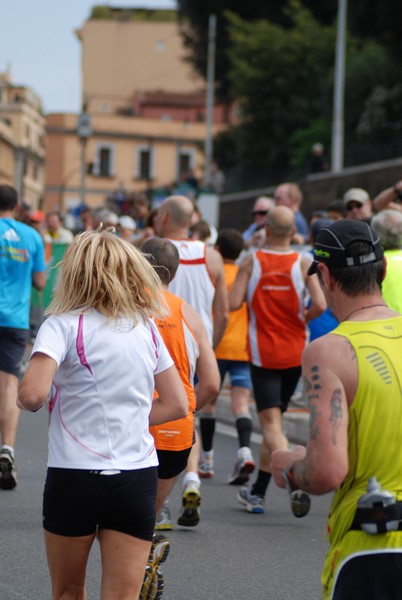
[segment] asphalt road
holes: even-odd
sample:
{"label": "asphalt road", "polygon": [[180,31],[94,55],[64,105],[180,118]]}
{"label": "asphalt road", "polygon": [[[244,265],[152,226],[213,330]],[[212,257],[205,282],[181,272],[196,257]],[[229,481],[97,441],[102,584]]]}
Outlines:
{"label": "asphalt road", "polygon": [[[313,498],[311,513],[304,519],[295,519],[290,512],[287,493],[271,485],[266,502],[266,513],[262,515],[248,514],[236,501],[236,488],[227,485],[226,480],[232,465],[237,445],[232,428],[221,425],[216,436],[216,476],[203,482],[201,523],[195,528],[183,528],[176,525],[173,531],[167,534],[171,541],[171,549],[167,562],[163,564],[165,583],[164,600],[303,600],[317,600],[321,597],[320,574],[327,546],[324,535],[325,523],[330,497]],[[0,490],[0,529],[1,557],[0,600],[50,600],[50,589],[41,526],[41,501],[46,466],[47,416],[44,410],[34,414],[22,413],[16,453],[19,482],[17,488],[11,491]],[[100,565],[98,548],[95,542],[88,568],[88,600],[99,600]],[[174,516],[178,513],[180,502],[180,485],[171,496],[171,509]]]}

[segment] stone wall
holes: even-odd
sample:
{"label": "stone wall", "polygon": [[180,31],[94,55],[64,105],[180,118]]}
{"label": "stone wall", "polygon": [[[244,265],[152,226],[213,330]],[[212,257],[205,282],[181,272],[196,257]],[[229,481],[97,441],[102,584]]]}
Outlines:
{"label": "stone wall", "polygon": [[[360,187],[366,189],[373,199],[381,191],[402,178],[402,158],[369,164],[356,167],[345,168],[340,174],[327,173],[312,175],[303,180],[298,182],[303,192],[304,197],[302,211],[306,218],[316,209],[325,209],[332,200],[342,198],[343,194],[351,187]],[[252,222],[251,213],[252,207],[256,198],[261,195],[273,196],[275,186],[229,194],[221,195],[220,212],[220,228],[234,227],[243,231]]]}

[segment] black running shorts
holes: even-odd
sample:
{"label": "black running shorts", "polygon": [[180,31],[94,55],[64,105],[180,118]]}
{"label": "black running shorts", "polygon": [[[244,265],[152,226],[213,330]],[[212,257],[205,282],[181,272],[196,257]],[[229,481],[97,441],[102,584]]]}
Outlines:
{"label": "black running shorts", "polygon": [[157,453],[159,462],[158,471],[158,478],[163,479],[170,479],[177,476],[184,471],[187,465],[188,458],[191,451],[191,446],[190,448],[179,451],[161,450],[157,449]]}
{"label": "black running shorts", "polygon": [[283,413],[286,411],[291,397],[293,394],[301,374],[301,366],[285,369],[266,369],[250,364],[251,376],[253,387],[255,401],[258,412],[270,408],[279,407]]}
{"label": "black running shorts", "polygon": [[4,327],[0,327],[0,371],[19,376],[20,368],[21,363],[28,339],[29,330]]}
{"label": "black running shorts", "polygon": [[378,600],[382,599],[393,600],[402,600],[402,553],[397,549],[394,553],[392,548],[387,548],[383,553],[379,550],[369,554],[352,557],[341,567],[336,580],[332,598],[334,600]]}
{"label": "black running shorts", "polygon": [[148,541],[152,540],[156,516],[155,510],[157,483],[157,467],[125,471],[118,474],[104,475],[97,471],[55,468],[48,468],[43,500],[43,526],[48,531],[63,536],[83,536],[93,534],[97,527],[121,532]]}

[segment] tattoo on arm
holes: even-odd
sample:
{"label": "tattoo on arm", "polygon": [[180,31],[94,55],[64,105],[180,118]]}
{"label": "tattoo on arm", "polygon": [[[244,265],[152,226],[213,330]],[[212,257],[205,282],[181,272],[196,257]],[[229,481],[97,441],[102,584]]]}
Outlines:
{"label": "tattoo on arm", "polygon": [[320,414],[316,405],[314,404],[310,404],[310,409],[309,430],[309,434],[310,440],[315,440],[318,436],[320,432],[320,429],[316,422],[317,418]]}
{"label": "tattoo on arm", "polygon": [[312,385],[306,376],[304,377],[303,378],[303,385],[305,393],[308,394],[312,389]]}
{"label": "tattoo on arm", "polygon": [[332,425],[332,442],[335,446],[337,443],[337,431],[339,430],[342,418],[342,393],[340,389],[335,389],[332,396],[330,404],[330,421]]}
{"label": "tattoo on arm", "polygon": [[316,391],[318,392],[322,387],[320,383],[320,379],[319,368],[316,364],[311,367],[311,371],[312,375],[311,377],[312,383],[312,390]]}
{"label": "tattoo on arm", "polygon": [[312,365],[310,370],[311,374],[310,380],[306,375],[303,379],[305,392],[307,396],[310,412],[310,419],[309,423],[310,433],[310,439],[313,440],[318,436],[320,431],[316,421],[319,414],[317,405],[312,402],[320,398],[319,393],[322,387],[320,383],[320,374],[318,365]]}
{"label": "tattoo on arm", "polygon": [[295,463],[292,470],[295,480],[299,485],[300,489],[308,491],[310,486],[310,482],[307,473],[308,468],[306,463],[304,461],[300,461]]}

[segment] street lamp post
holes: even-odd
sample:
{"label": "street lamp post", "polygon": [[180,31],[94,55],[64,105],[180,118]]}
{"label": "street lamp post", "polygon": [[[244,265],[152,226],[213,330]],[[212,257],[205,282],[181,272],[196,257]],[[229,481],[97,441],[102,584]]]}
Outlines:
{"label": "street lamp post", "polygon": [[81,167],[80,192],[80,199],[81,205],[85,205],[85,187],[86,169],[87,171],[86,162],[86,146],[88,138],[91,136],[92,132],[90,115],[84,112],[81,112],[78,117],[77,134],[80,141],[81,147],[81,159],[80,163]]}
{"label": "street lamp post", "polygon": [[64,176],[61,182],[59,190],[59,194],[58,209],[60,213],[64,213],[65,206],[64,199],[64,194],[66,185],[69,181],[71,177],[79,172],[82,173],[81,163],[67,172]]}
{"label": "street lamp post", "polygon": [[206,127],[205,150],[205,172],[204,177],[206,182],[210,183],[211,173],[212,151],[212,130],[213,120],[214,98],[215,61],[216,29],[216,15],[213,14],[209,16],[208,41],[207,79],[206,110]]}
{"label": "street lamp post", "polygon": [[345,69],[345,52],[346,28],[347,0],[338,0],[338,16],[336,46],[335,73],[334,88],[333,113],[332,140],[332,151],[331,170],[336,173],[343,169],[344,153],[344,91]]}

